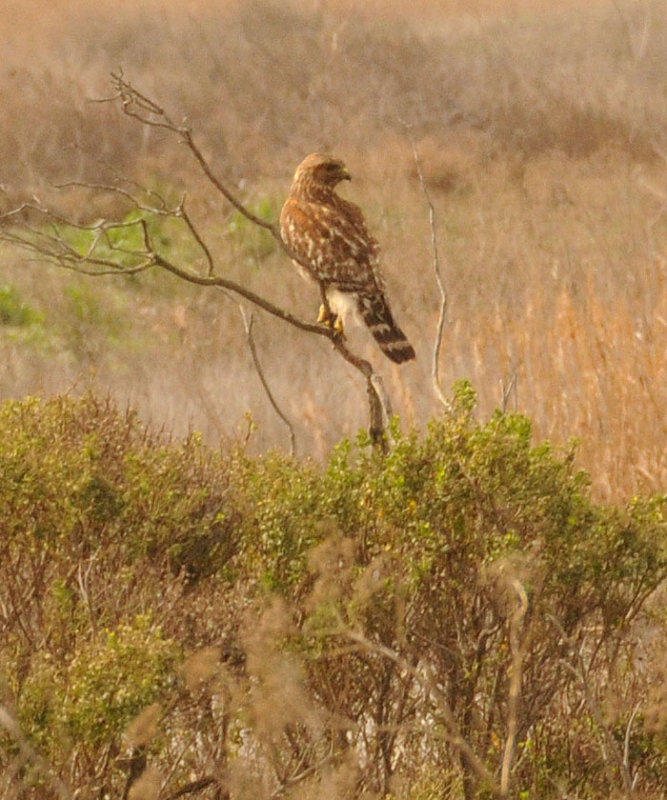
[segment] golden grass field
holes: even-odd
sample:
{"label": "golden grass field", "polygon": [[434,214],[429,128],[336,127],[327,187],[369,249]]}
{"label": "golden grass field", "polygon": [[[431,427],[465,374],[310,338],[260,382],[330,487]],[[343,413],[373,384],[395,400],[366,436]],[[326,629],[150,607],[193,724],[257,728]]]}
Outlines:
{"label": "golden grass field", "polygon": [[[426,199],[416,171],[410,138],[416,143],[434,208],[440,263],[448,297],[439,373],[446,391],[460,377],[472,380],[483,417],[502,404],[532,417],[536,438],[579,439],[579,463],[591,472],[596,496],[616,500],[666,489],[667,476],[667,10],[663,2],[560,2],[367,2],[362,15],[348,2],[92,2],[85,0],[52,3],[0,0],[0,33],[3,38],[0,209],[6,211],[34,195],[80,220],[123,212],[116,199],[55,190],[51,184],[71,180],[110,183],[122,176],[157,190],[173,201],[186,191],[194,218],[216,257],[217,269],[310,320],[318,310],[317,292],[302,281],[285,258],[214,193],[178,141],[123,117],[116,103],[90,102],[110,95],[109,73],[121,67],[126,78],[190,125],[214,169],[250,207],[276,219],[296,165],[306,153],[325,148],[346,160],[354,179],[342,192],[361,206],[384,251],[389,288],[397,316],[419,353],[416,363],[394,368],[360,332],[350,332],[350,344],[380,369],[404,426],[423,426],[440,408],[432,386],[431,363],[439,307]],[[64,274],[2,246],[0,283],[8,310],[0,330],[0,397],[94,390],[136,407],[144,419],[177,435],[196,428],[212,443],[245,434],[248,412],[255,421],[254,448],[287,447],[288,435],[258,383],[237,306],[215,290],[198,290],[158,273],[131,282]],[[332,444],[366,424],[364,385],[329,347],[257,312],[254,331],[267,381],[296,431],[298,454],[324,458]],[[163,240],[173,260],[193,261],[193,251],[176,232]],[[17,318],[16,306],[35,312]]]}

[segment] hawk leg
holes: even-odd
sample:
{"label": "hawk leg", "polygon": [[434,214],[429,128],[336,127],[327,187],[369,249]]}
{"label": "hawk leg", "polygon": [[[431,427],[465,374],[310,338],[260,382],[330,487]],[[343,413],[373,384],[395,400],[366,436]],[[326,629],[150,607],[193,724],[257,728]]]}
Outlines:
{"label": "hawk leg", "polygon": [[339,315],[332,311],[329,302],[326,292],[326,288],[320,283],[320,292],[322,301],[317,318],[317,322],[323,324],[331,329],[343,339],[345,339],[342,320]]}
{"label": "hawk leg", "polygon": [[317,319],[317,322],[325,325],[325,326],[330,328],[342,338],[345,339],[343,323],[340,316],[333,312],[322,304],[320,307]]}

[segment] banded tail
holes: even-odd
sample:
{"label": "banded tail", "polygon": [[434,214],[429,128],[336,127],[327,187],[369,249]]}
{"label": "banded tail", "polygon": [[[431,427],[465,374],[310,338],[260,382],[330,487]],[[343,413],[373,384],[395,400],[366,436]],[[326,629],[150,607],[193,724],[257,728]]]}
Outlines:
{"label": "banded tail", "polygon": [[405,335],[395,322],[387,302],[381,293],[377,292],[373,294],[358,294],[358,305],[360,314],[385,355],[395,363],[401,363],[415,358],[415,351],[408,341]]}

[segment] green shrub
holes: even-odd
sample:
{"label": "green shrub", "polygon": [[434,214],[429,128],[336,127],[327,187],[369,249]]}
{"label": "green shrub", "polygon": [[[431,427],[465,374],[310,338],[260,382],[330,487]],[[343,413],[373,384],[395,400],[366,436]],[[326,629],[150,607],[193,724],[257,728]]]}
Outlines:
{"label": "green shrub", "polygon": [[[122,731],[145,708],[160,703],[159,724],[152,710],[149,755],[177,787],[196,775],[231,775],[238,785],[269,786],[262,796],[285,790],[304,772],[303,797],[315,796],[325,778],[342,787],[335,796],[410,798],[449,792],[454,796],[485,798],[498,784],[512,730],[510,797],[608,797],[624,785],[623,752],[627,748],[631,780],[649,797],[665,765],[662,697],[647,691],[664,666],[637,657],[667,613],[657,589],[667,576],[667,498],[634,498],[623,508],[593,503],[587,476],[575,468],[573,450],[534,443],[529,420],[520,415],[498,413],[482,423],[475,418],[475,393],[461,383],[448,412],[422,432],[392,430],[393,446],[385,457],[370,446],[365,435],[336,447],[326,465],[307,464],[276,453],[252,459],[240,449],[221,454],[208,449],[196,435],[175,442],[146,430],[134,415],[91,397],[7,402],[0,409],[0,622],[0,680],[31,743],[86,796],[97,793],[101,782],[119,796],[126,777],[117,762],[104,756],[123,747]],[[0,740],[0,763],[18,777],[1,788],[33,787],[38,798],[43,777],[14,767],[21,757],[15,740]],[[178,667],[182,651],[194,652],[183,672]],[[455,742],[463,740],[473,757],[464,757]]]}
{"label": "green shrub", "polygon": [[58,662],[47,656],[35,659],[30,675],[23,688],[20,710],[25,729],[35,741],[42,742],[51,753],[64,744],[85,743],[85,747],[92,750],[116,740],[140,711],[165,695],[176,679],[176,668],[180,659],[180,649],[176,643],[164,637],[160,629],[148,615],[140,615],[112,629],[106,629],[79,646],[66,661]]}
{"label": "green shrub", "polygon": [[7,512],[0,521],[1,540],[17,548],[19,554],[38,548],[52,557],[78,559],[101,547],[120,547],[128,561],[148,556],[169,566],[175,573],[184,570],[193,578],[222,568],[237,546],[240,496],[231,489],[229,460],[208,450],[195,435],[182,442],[171,443],[147,432],[133,412],[119,413],[109,401],[99,401],[89,395],[80,400],[63,397],[48,401],[33,398],[20,402],[7,402],[0,410],[0,501]]}
{"label": "green shrub", "polygon": [[[522,768],[515,779],[545,797],[553,781],[571,781],[570,766],[558,755],[570,751],[567,718],[562,716],[562,698],[570,692],[589,692],[580,673],[598,669],[604,674],[627,675],[633,656],[623,645],[627,626],[667,574],[667,504],[664,497],[632,502],[622,509],[595,505],[590,498],[588,476],[574,468],[573,451],[560,452],[547,443],[533,445],[530,421],[519,415],[497,413],[484,425],[474,419],[474,396],[466,384],[459,386],[451,413],[432,421],[426,433],[394,434],[395,444],[387,458],[367,446],[340,445],[323,472],[275,457],[258,460],[249,466],[256,499],[258,532],[254,544],[266,585],[290,598],[302,598],[309,611],[301,632],[313,690],[332,713],[354,720],[358,732],[370,725],[400,730],[404,723],[402,698],[424,691],[424,684],[398,664],[418,664],[438,678],[457,728],[493,772],[501,764],[510,708],[508,677],[516,656],[521,661],[521,716],[517,722]],[[446,762],[452,733],[446,732],[445,713],[431,698],[421,708],[422,718],[432,718],[432,735],[413,738],[414,757]],[[396,747],[404,753],[410,748],[403,736],[378,737],[374,741],[375,788],[387,788]],[[355,654],[349,652],[352,633],[370,642]],[[600,788],[607,778],[603,768],[596,778],[591,771],[585,779]],[[466,796],[470,796],[478,779],[468,770]],[[613,666],[602,654],[607,648],[617,653]],[[588,738],[594,737],[598,722],[590,717]],[[388,660],[382,648],[398,654],[399,662]]]}

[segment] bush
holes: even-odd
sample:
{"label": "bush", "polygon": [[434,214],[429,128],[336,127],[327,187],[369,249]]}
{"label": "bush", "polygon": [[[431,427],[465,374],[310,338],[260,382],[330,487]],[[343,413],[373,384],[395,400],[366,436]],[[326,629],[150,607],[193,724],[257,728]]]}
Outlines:
{"label": "bush", "polygon": [[449,412],[420,433],[393,431],[394,445],[386,458],[372,449],[365,438],[339,444],[324,467],[273,454],[253,459],[240,450],[218,455],[192,437],[177,443],[146,431],[136,418],[92,397],[6,403],[0,412],[2,531],[2,683],[29,745],[49,759],[20,761],[15,737],[0,740],[0,764],[8,768],[2,787],[7,797],[47,797],[46,775],[70,782],[74,791],[120,796],[129,760],[104,758],[126,746],[126,727],[151,729],[141,736],[141,761],[177,791],[196,785],[231,796],[369,797],[607,797],[634,781],[636,793],[657,791],[667,758],[661,699],[646,689],[662,667],[649,653],[666,611],[656,590],[667,575],[666,497],[634,498],[624,508],[595,505],[588,494],[588,477],[574,467],[574,451],[533,443],[530,422],[520,415],[496,414],[486,423],[475,420],[475,393],[461,383]]}
{"label": "bush", "polygon": [[60,560],[74,562],[101,550],[121,549],[117,556],[127,565],[147,556],[177,573],[183,570],[192,578],[222,569],[236,549],[237,498],[231,488],[229,460],[206,449],[196,435],[175,444],[142,428],[134,412],[119,413],[109,401],[100,401],[89,395],[78,401],[65,397],[46,402],[36,398],[5,404],[0,413],[0,501],[7,512],[0,523],[3,546],[16,549],[5,553],[20,559],[39,550],[40,564],[47,553],[52,567]]}
{"label": "bush", "polygon": [[85,746],[93,751],[116,739],[142,710],[164,695],[175,680],[175,667],[180,660],[178,645],[166,638],[148,615],[140,615],[116,628],[101,631],[79,646],[69,659],[59,664],[47,655],[42,661],[38,657],[24,688],[26,700],[21,709],[26,731],[35,741],[43,742],[50,756],[58,759],[60,747]]}

